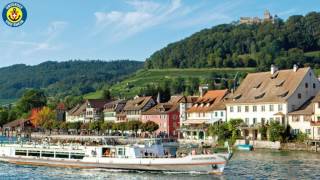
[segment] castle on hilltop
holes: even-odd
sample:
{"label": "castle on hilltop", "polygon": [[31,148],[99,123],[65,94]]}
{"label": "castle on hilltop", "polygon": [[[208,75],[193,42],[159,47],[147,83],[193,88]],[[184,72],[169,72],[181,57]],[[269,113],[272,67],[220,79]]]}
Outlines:
{"label": "castle on hilltop", "polygon": [[276,15],[273,17],[267,9],[264,13],[264,15],[263,19],[262,19],[258,17],[241,17],[240,20],[239,24],[259,24],[265,22],[270,22],[274,23],[274,21],[277,17],[277,15]]}

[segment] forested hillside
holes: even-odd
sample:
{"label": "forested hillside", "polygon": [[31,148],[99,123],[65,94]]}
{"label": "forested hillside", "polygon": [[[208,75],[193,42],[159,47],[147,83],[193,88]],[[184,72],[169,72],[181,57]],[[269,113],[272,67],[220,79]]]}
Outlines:
{"label": "forested hillside", "polygon": [[112,61],[108,62],[104,61],[79,61],[53,62],[49,61],[33,66],[28,66],[23,64],[0,68],[0,98],[5,99],[14,99],[20,97],[23,92],[27,88],[44,89],[45,93],[50,96],[61,97],[68,95],[80,95],[94,91],[101,88],[105,85],[113,83],[122,80],[128,75],[143,67],[143,62],[124,60],[117,61]]}
{"label": "forested hillside", "polygon": [[285,21],[276,18],[274,23],[268,22],[260,24],[251,25],[225,24],[216,26],[210,29],[206,29],[194,34],[191,36],[178,42],[170,44],[166,47],[154,53],[147,60],[145,64],[145,68],[189,68],[193,67],[197,68],[206,67],[256,67],[261,70],[265,70],[273,63],[277,65],[281,68],[291,68],[295,62],[301,66],[307,65],[316,66],[320,61],[319,53],[315,52],[320,50],[320,13],[316,12],[311,12],[304,16],[300,15],[295,15],[290,17]]}

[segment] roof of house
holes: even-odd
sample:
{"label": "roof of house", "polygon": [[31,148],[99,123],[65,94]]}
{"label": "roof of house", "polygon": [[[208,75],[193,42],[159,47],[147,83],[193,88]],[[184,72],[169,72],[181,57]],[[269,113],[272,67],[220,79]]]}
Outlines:
{"label": "roof of house", "polygon": [[78,116],[84,113],[85,113],[86,109],[86,103],[82,103],[84,104],[77,104],[75,107],[68,111],[68,115],[74,116]]}
{"label": "roof of house", "polygon": [[198,100],[199,96],[183,96],[183,99],[181,99],[181,102],[186,103],[194,103]]}
{"label": "roof of house", "polygon": [[202,97],[197,100],[191,108],[186,111],[189,112],[205,112],[215,110],[224,110],[225,108],[224,101],[224,97],[228,94],[228,90],[226,89],[222,90],[210,90]]}
{"label": "roof of house", "polygon": [[104,105],[104,110],[105,112],[112,111],[121,112],[124,108],[125,105],[127,101],[125,100],[114,100],[116,101],[112,101]]}
{"label": "roof of house", "polygon": [[22,124],[28,122],[26,121],[31,121],[28,119],[18,119],[13,121],[12,121],[3,125],[3,128],[10,128],[20,126]]}
{"label": "roof of house", "polygon": [[305,102],[302,106],[295,111],[293,111],[287,114],[292,115],[312,115],[314,113],[313,104],[313,99],[316,97],[313,97],[311,98]]}
{"label": "roof of house", "polygon": [[109,101],[110,103],[110,100],[98,99],[88,99],[87,98],[86,103],[89,103],[92,108],[104,108],[104,105],[108,103]]}
{"label": "roof of house", "polygon": [[127,101],[126,106],[125,104],[124,110],[127,111],[140,110],[145,107],[146,104],[151,100],[152,100],[152,96],[148,96],[144,97],[136,97],[135,99]]}
{"label": "roof of house", "polygon": [[285,70],[279,70],[272,74],[269,72],[249,73],[237,89],[230,97],[226,103],[248,103],[271,102],[285,102],[294,92],[299,86],[301,82],[310,69],[310,66],[305,68],[298,68],[296,72],[291,69]]}

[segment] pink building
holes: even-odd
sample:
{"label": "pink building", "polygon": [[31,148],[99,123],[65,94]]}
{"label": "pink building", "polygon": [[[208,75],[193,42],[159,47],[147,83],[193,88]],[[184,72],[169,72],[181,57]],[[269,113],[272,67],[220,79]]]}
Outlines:
{"label": "pink building", "polygon": [[179,109],[179,101],[183,98],[181,97],[173,97],[169,102],[165,103],[160,103],[155,106],[147,111],[142,113],[141,118],[143,122],[152,121],[158,124],[159,128],[156,132],[157,135],[172,137],[177,137],[178,133],[177,128],[178,130],[180,126]]}

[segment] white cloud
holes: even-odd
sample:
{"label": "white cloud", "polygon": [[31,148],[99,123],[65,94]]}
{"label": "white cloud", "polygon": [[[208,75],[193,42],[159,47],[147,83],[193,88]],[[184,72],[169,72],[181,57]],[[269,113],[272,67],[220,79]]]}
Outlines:
{"label": "white cloud", "polygon": [[95,35],[107,31],[111,34],[114,41],[122,40],[147,29],[167,22],[173,19],[178,16],[182,13],[184,13],[182,5],[180,0],[171,0],[170,3],[164,4],[157,3],[150,1],[140,1],[136,0],[127,2],[127,4],[134,10],[126,11],[97,12],[94,13],[96,20],[96,28],[94,33]]}

